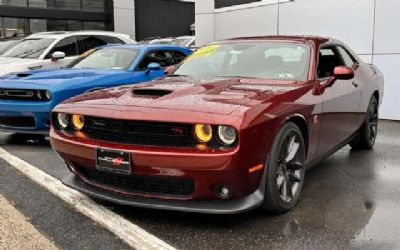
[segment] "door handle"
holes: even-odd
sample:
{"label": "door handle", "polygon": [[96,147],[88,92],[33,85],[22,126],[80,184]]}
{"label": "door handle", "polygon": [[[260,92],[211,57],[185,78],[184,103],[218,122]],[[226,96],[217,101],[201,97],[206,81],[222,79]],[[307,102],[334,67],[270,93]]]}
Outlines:
{"label": "door handle", "polygon": [[358,86],[359,88],[359,84],[358,84],[354,81],[352,81],[352,85],[357,88]]}

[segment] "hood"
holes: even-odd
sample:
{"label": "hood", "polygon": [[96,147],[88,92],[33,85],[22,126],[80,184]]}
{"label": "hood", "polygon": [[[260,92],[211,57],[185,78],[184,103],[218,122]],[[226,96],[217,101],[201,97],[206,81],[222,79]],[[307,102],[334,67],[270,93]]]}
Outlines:
{"label": "hood", "polygon": [[44,70],[30,71],[18,73],[6,76],[7,77],[0,78],[0,87],[6,88],[11,86],[14,88],[24,88],[45,87],[49,86],[54,87],[60,87],[64,84],[71,86],[71,84],[79,84],[83,81],[88,81],[97,80],[103,77],[108,77],[115,74],[126,73],[125,71],[117,70],[109,70],[87,69],[55,69],[53,70]]}
{"label": "hood", "polygon": [[27,71],[28,70],[32,67],[36,67],[42,65],[43,61],[39,59],[30,59],[16,58],[4,57],[0,57],[0,75],[4,75],[15,72]]}
{"label": "hood", "polygon": [[[176,78],[170,77],[155,81],[148,84],[133,85],[98,91],[70,99],[65,104],[81,105],[86,106],[97,105],[103,105],[105,109],[112,106],[110,105],[127,106],[192,111],[207,113],[222,114],[231,114],[236,110],[242,110],[243,112],[252,107],[261,103],[280,101],[285,101],[284,98],[276,98],[290,92],[295,92],[310,85],[301,82],[230,78],[190,78],[186,77]],[[286,95],[288,99],[286,101],[290,102],[290,98],[296,98],[296,95]]]}
{"label": "hood", "polygon": [[0,65],[5,66],[10,66],[8,65],[13,64],[17,65],[38,60],[39,59],[26,59],[22,58],[4,57],[0,57]]}

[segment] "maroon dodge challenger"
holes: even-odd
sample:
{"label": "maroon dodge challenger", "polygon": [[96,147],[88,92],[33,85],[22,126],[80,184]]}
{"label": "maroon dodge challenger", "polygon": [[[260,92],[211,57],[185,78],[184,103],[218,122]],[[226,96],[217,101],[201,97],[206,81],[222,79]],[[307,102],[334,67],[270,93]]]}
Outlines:
{"label": "maroon dodge challenger", "polygon": [[[305,169],[347,144],[354,149],[372,149],[377,135],[378,119],[378,109],[383,97],[383,75],[374,65],[366,64],[344,44],[336,40],[321,37],[271,36],[239,38],[211,43],[192,54],[169,76],[146,84],[126,86],[97,91],[73,98],[56,107],[52,114],[51,145],[65,161],[72,174],[63,179],[63,183],[90,196],[121,204],[152,208],[204,213],[237,213],[259,207],[271,213],[283,213],[293,208],[299,200],[304,181]],[[148,66],[148,71],[154,70],[157,66],[153,64]]]}

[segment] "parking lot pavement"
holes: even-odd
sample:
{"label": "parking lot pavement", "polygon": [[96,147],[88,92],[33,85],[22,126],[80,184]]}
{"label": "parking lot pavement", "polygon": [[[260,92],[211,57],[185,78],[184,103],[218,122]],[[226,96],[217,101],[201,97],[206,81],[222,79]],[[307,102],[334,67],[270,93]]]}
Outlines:
{"label": "parking lot pavement", "polygon": [[26,249],[30,248],[35,249],[49,249],[47,250],[57,249],[55,245],[51,242],[36,229],[28,220],[25,216],[24,216],[9,203],[4,197],[0,195],[0,249]]}
{"label": "parking lot pavement", "polygon": [[[7,211],[11,209],[15,209],[26,218],[29,218],[29,222],[23,223],[22,219],[5,221],[0,217],[0,249],[52,249],[51,245],[56,245],[52,248],[69,249],[130,249],[130,247],[112,233],[96,224],[85,216],[79,213],[73,208],[34,182],[4,161],[0,159],[0,197],[4,197],[8,201],[9,205]],[[42,245],[47,243],[47,247],[35,246],[36,239],[40,240],[37,234],[38,230],[42,236]],[[1,214],[5,208],[1,202],[0,209]],[[11,240],[19,241],[13,246]],[[51,243],[45,241],[46,237]],[[27,231],[23,230],[28,227]],[[5,226],[5,230],[1,229]],[[13,214],[17,213],[15,210]],[[33,230],[35,227],[37,231]]]}
{"label": "parking lot pavement", "polygon": [[[381,121],[377,145],[373,151],[353,151],[347,146],[307,172],[301,201],[293,211],[281,216],[268,215],[258,210],[238,215],[221,216],[193,214],[142,209],[115,205],[101,202],[109,208],[127,218],[139,226],[172,245],[182,249],[327,249],[400,249],[400,185],[398,185],[400,177],[400,122]],[[60,159],[53,153],[48,143],[34,140],[26,143],[26,137],[16,136],[3,136],[0,140],[4,149],[57,178],[61,178],[67,171]]]}

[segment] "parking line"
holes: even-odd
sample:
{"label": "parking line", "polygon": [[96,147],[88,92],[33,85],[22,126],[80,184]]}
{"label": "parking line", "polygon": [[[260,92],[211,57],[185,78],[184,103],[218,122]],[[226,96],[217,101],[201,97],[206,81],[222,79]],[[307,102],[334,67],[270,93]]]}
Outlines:
{"label": "parking line", "polygon": [[136,249],[164,249],[172,250],[176,249],[153,235],[147,232],[141,228],[104,207],[96,203],[86,196],[74,190],[63,185],[60,181],[21,159],[0,148],[0,158],[4,160],[10,165],[22,173],[36,183],[40,185],[50,192],[58,197],[81,213],[113,233],[130,246]]}

